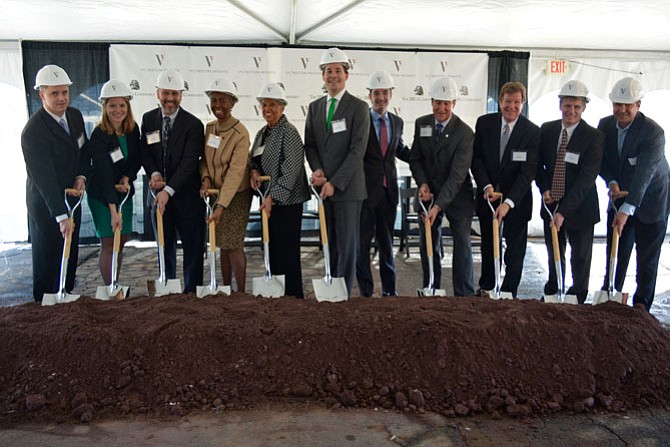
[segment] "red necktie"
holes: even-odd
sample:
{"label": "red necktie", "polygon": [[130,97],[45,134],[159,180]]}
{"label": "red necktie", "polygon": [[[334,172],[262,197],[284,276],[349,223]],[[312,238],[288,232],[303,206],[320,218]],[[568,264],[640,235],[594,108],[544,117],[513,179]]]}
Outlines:
{"label": "red necktie", "polygon": [[[388,135],[385,116],[380,116],[380,147],[383,159],[385,158],[388,150]],[[387,183],[386,177],[384,174],[383,181],[383,186],[386,187]]]}
{"label": "red necktie", "polygon": [[555,162],[551,188],[551,195],[554,201],[558,201],[563,198],[565,191],[565,182],[566,170],[565,159],[567,143],[567,132],[565,127],[562,132],[560,144],[556,157],[556,162]]}

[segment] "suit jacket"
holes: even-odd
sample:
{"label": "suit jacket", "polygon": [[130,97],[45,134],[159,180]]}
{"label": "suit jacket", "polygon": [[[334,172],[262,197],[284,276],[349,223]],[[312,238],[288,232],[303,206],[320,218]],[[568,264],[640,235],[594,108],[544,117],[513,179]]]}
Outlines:
{"label": "suit jacket", "polygon": [[[141,161],[147,175],[157,172],[162,174],[167,185],[176,190],[173,199],[180,200],[189,200],[198,195],[201,184],[198,169],[198,162],[203,154],[204,146],[204,127],[201,121],[181,107],[172,126],[167,149],[167,155],[163,161],[162,142],[147,144],[147,134],[157,131],[160,136],[163,123],[161,109],[157,108],[144,114],[142,120]],[[180,199],[185,196],[189,199]]]}
{"label": "suit jacket", "polygon": [[345,91],[332,119],[333,123],[343,119],[346,125],[346,130],[338,132],[326,129],[326,107],[327,95],[310,103],[305,125],[305,149],[306,157],[312,171],[322,168],[326,177],[335,188],[335,192],[331,198],[333,201],[362,200],[366,198],[366,190],[363,160],[369,137],[370,116],[367,104]]}
{"label": "suit jacket", "polygon": [[51,219],[68,212],[64,202],[64,189],[73,187],[75,178],[79,175],[88,175],[90,163],[85,151],[88,140],[85,130],[83,118],[78,109],[67,107],[66,114],[70,135],[41,107],[28,121],[22,132],[21,141],[27,171],[26,190],[26,201],[28,213],[34,216],[45,214],[45,207]]}
{"label": "suit jacket", "polygon": [[136,124],[132,131],[126,137],[128,156],[114,162],[110,155],[111,151],[121,147],[118,138],[115,134],[110,135],[98,126],[93,132],[87,148],[93,162],[88,182],[87,192],[89,196],[107,204],[112,203],[117,203],[119,198],[114,186],[125,176],[129,178],[132,196],[134,192],[133,182],[136,178],[140,165],[140,135],[139,128]]}
{"label": "suit jacket", "polygon": [[[414,140],[410,154],[410,168],[413,176],[418,186],[424,183],[428,184],[435,197],[435,204],[448,214],[456,218],[464,218],[472,215],[474,211],[474,202],[472,182],[469,171],[472,162],[474,133],[470,127],[454,114],[442,132],[440,139],[436,144],[434,137],[435,119],[433,113],[418,118],[415,122]],[[421,128],[430,129],[430,135],[421,136]]]}
{"label": "suit jacket", "polygon": [[621,157],[618,152],[618,135],[615,116],[607,116],[601,120],[597,128],[605,134],[605,147],[600,174],[607,184],[612,181],[616,181],[621,189],[630,192],[625,199],[620,199],[617,206],[625,201],[636,207],[635,215],[644,223],[652,223],[665,219],[668,215],[670,207],[670,170],[665,155],[665,141],[663,129],[655,122],[640,112],[638,112],[629,129],[624,140]]}
{"label": "suit jacket", "polygon": [[483,199],[483,188],[487,185],[492,185],[495,191],[503,193],[503,199],[509,199],[514,202],[514,208],[510,210],[505,219],[507,225],[515,226],[528,222],[532,216],[532,200],[531,183],[535,178],[539,156],[540,128],[524,117],[519,116],[500,160],[500,144],[502,120],[502,113],[491,113],[478,118],[475,130],[472,170],[477,186],[476,199],[477,211],[481,216],[491,217],[491,212],[486,200]]}
{"label": "suit jacket", "polygon": [[[599,205],[595,183],[600,169],[603,151],[604,134],[581,120],[575,129],[568,143],[566,150],[566,157],[578,157],[576,163],[571,163],[566,160],[566,177],[565,194],[559,203],[559,211],[565,218],[565,226],[570,229],[576,229],[595,224],[600,220]],[[551,188],[559,140],[562,127],[561,119],[544,123],[541,127],[540,160],[538,167],[538,175],[536,181],[541,193]],[[541,215],[544,219],[550,218],[542,206]]]}
{"label": "suit jacket", "polygon": [[[370,122],[370,132],[366,151],[364,157],[364,166],[367,194],[367,202],[369,206],[376,206],[384,195],[387,189],[392,205],[397,205],[398,199],[398,185],[397,180],[396,157],[408,163],[410,150],[404,143],[402,137],[404,123],[402,119],[396,115],[388,112],[391,129],[391,135],[386,156],[382,156],[379,139],[374,124]],[[383,188],[383,179],[385,175],[387,180],[387,188]]]}

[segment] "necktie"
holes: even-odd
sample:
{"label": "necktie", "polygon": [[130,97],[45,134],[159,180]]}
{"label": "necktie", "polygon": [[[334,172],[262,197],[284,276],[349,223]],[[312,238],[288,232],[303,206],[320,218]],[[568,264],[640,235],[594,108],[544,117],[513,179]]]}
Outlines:
{"label": "necktie", "polygon": [[70,135],[70,131],[67,123],[64,118],[60,118],[59,123],[61,127],[65,130],[68,135]]}
{"label": "necktie", "polygon": [[[383,115],[378,119],[380,119],[380,147],[383,159],[385,158],[388,150],[388,133],[386,123],[386,119]],[[386,187],[387,185],[387,180],[384,174],[383,181],[383,186]]]}
{"label": "necktie", "polygon": [[554,200],[557,201],[563,198],[565,191],[565,168],[566,170],[565,161],[566,148],[568,142],[566,129],[563,129],[559,148],[556,157],[556,161],[554,166],[554,170],[551,188],[551,195]]}
{"label": "necktie", "polygon": [[335,108],[336,102],[336,98],[331,98],[331,102],[329,108],[327,118],[327,129],[330,130],[331,126],[331,124]]}
{"label": "necktie", "polygon": [[170,135],[171,130],[170,121],[170,117],[166,115],[163,119],[164,122],[162,132],[162,137],[163,159],[163,176],[166,180],[166,163],[168,142]]}
{"label": "necktie", "polygon": [[435,143],[438,143],[443,129],[444,128],[443,124],[439,123],[437,123],[435,127],[435,133],[434,137],[435,139]]}
{"label": "necktie", "polygon": [[502,161],[506,146],[509,140],[510,134],[510,128],[508,123],[505,123],[505,125],[502,132],[500,143],[500,151],[499,156],[500,161]]}

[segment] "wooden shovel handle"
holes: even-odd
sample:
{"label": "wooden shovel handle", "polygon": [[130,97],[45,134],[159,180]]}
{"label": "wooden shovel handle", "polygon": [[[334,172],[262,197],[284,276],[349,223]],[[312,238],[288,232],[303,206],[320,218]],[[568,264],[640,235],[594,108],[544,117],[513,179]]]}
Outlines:
{"label": "wooden shovel handle", "polygon": [[554,261],[560,261],[559,243],[558,232],[557,228],[553,225],[550,226],[550,227],[552,239],[553,255]]}
{"label": "wooden shovel handle", "polygon": [[428,219],[424,220],[426,245],[427,254],[428,258],[433,257],[432,234],[430,221],[431,220]]}
{"label": "wooden shovel handle", "polygon": [[323,245],[328,245],[328,239],[326,223],[325,214],[325,209],[322,202],[319,202],[318,210],[320,226],[321,241]]}
{"label": "wooden shovel handle", "polygon": [[493,249],[494,259],[499,259],[500,257],[500,245],[499,224],[498,220],[494,217],[492,222],[493,228]]}
{"label": "wooden shovel handle", "polygon": [[65,191],[67,195],[75,197],[79,197],[82,195],[83,191],[78,189],[72,188],[66,188]]}
{"label": "wooden shovel handle", "polygon": [[270,181],[271,177],[267,175],[263,176],[259,176],[259,179],[261,182]]}
{"label": "wooden shovel handle", "polygon": [[611,255],[611,259],[616,259],[618,254],[619,233],[618,228],[619,227],[614,227],[613,229],[612,238]]}
{"label": "wooden shovel handle", "polygon": [[502,199],[503,195],[501,192],[495,192],[495,191],[489,194],[489,196],[495,200],[499,200]]}
{"label": "wooden shovel handle", "polygon": [[216,250],[216,226],[214,221],[210,221],[208,225],[209,237],[209,245],[210,243],[209,251],[211,252],[215,252]]}
{"label": "wooden shovel handle", "polygon": [[206,191],[206,195],[211,196],[213,196],[218,195],[219,191],[220,190],[214,189],[207,189]]}
{"label": "wooden shovel handle", "polygon": [[165,246],[164,245],[163,222],[163,216],[158,206],[156,206],[156,213],[157,233],[158,245],[161,247]]}
{"label": "wooden shovel handle", "polygon": [[65,239],[64,246],[63,257],[65,260],[69,259],[70,250],[71,246],[72,234],[74,233],[75,229],[75,222],[73,217],[69,217],[71,218],[68,218],[70,222],[70,231],[69,233]]}
{"label": "wooden shovel handle", "polygon": [[[121,228],[117,228],[114,230],[113,251],[118,253],[120,250],[121,232]],[[123,216],[121,211],[119,211],[119,216],[122,221]]]}
{"label": "wooden shovel handle", "polygon": [[267,213],[265,209],[261,209],[262,223],[262,233],[263,243],[269,243],[269,226],[268,217]]}

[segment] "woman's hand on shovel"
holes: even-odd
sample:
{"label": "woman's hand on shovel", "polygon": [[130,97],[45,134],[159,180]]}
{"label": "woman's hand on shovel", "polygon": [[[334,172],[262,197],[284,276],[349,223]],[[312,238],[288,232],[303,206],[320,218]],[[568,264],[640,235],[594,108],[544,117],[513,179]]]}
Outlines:
{"label": "woman's hand on shovel", "polygon": [[273,202],[271,195],[267,195],[259,208],[259,211],[265,210],[266,213],[268,217],[269,218],[271,214]]}

